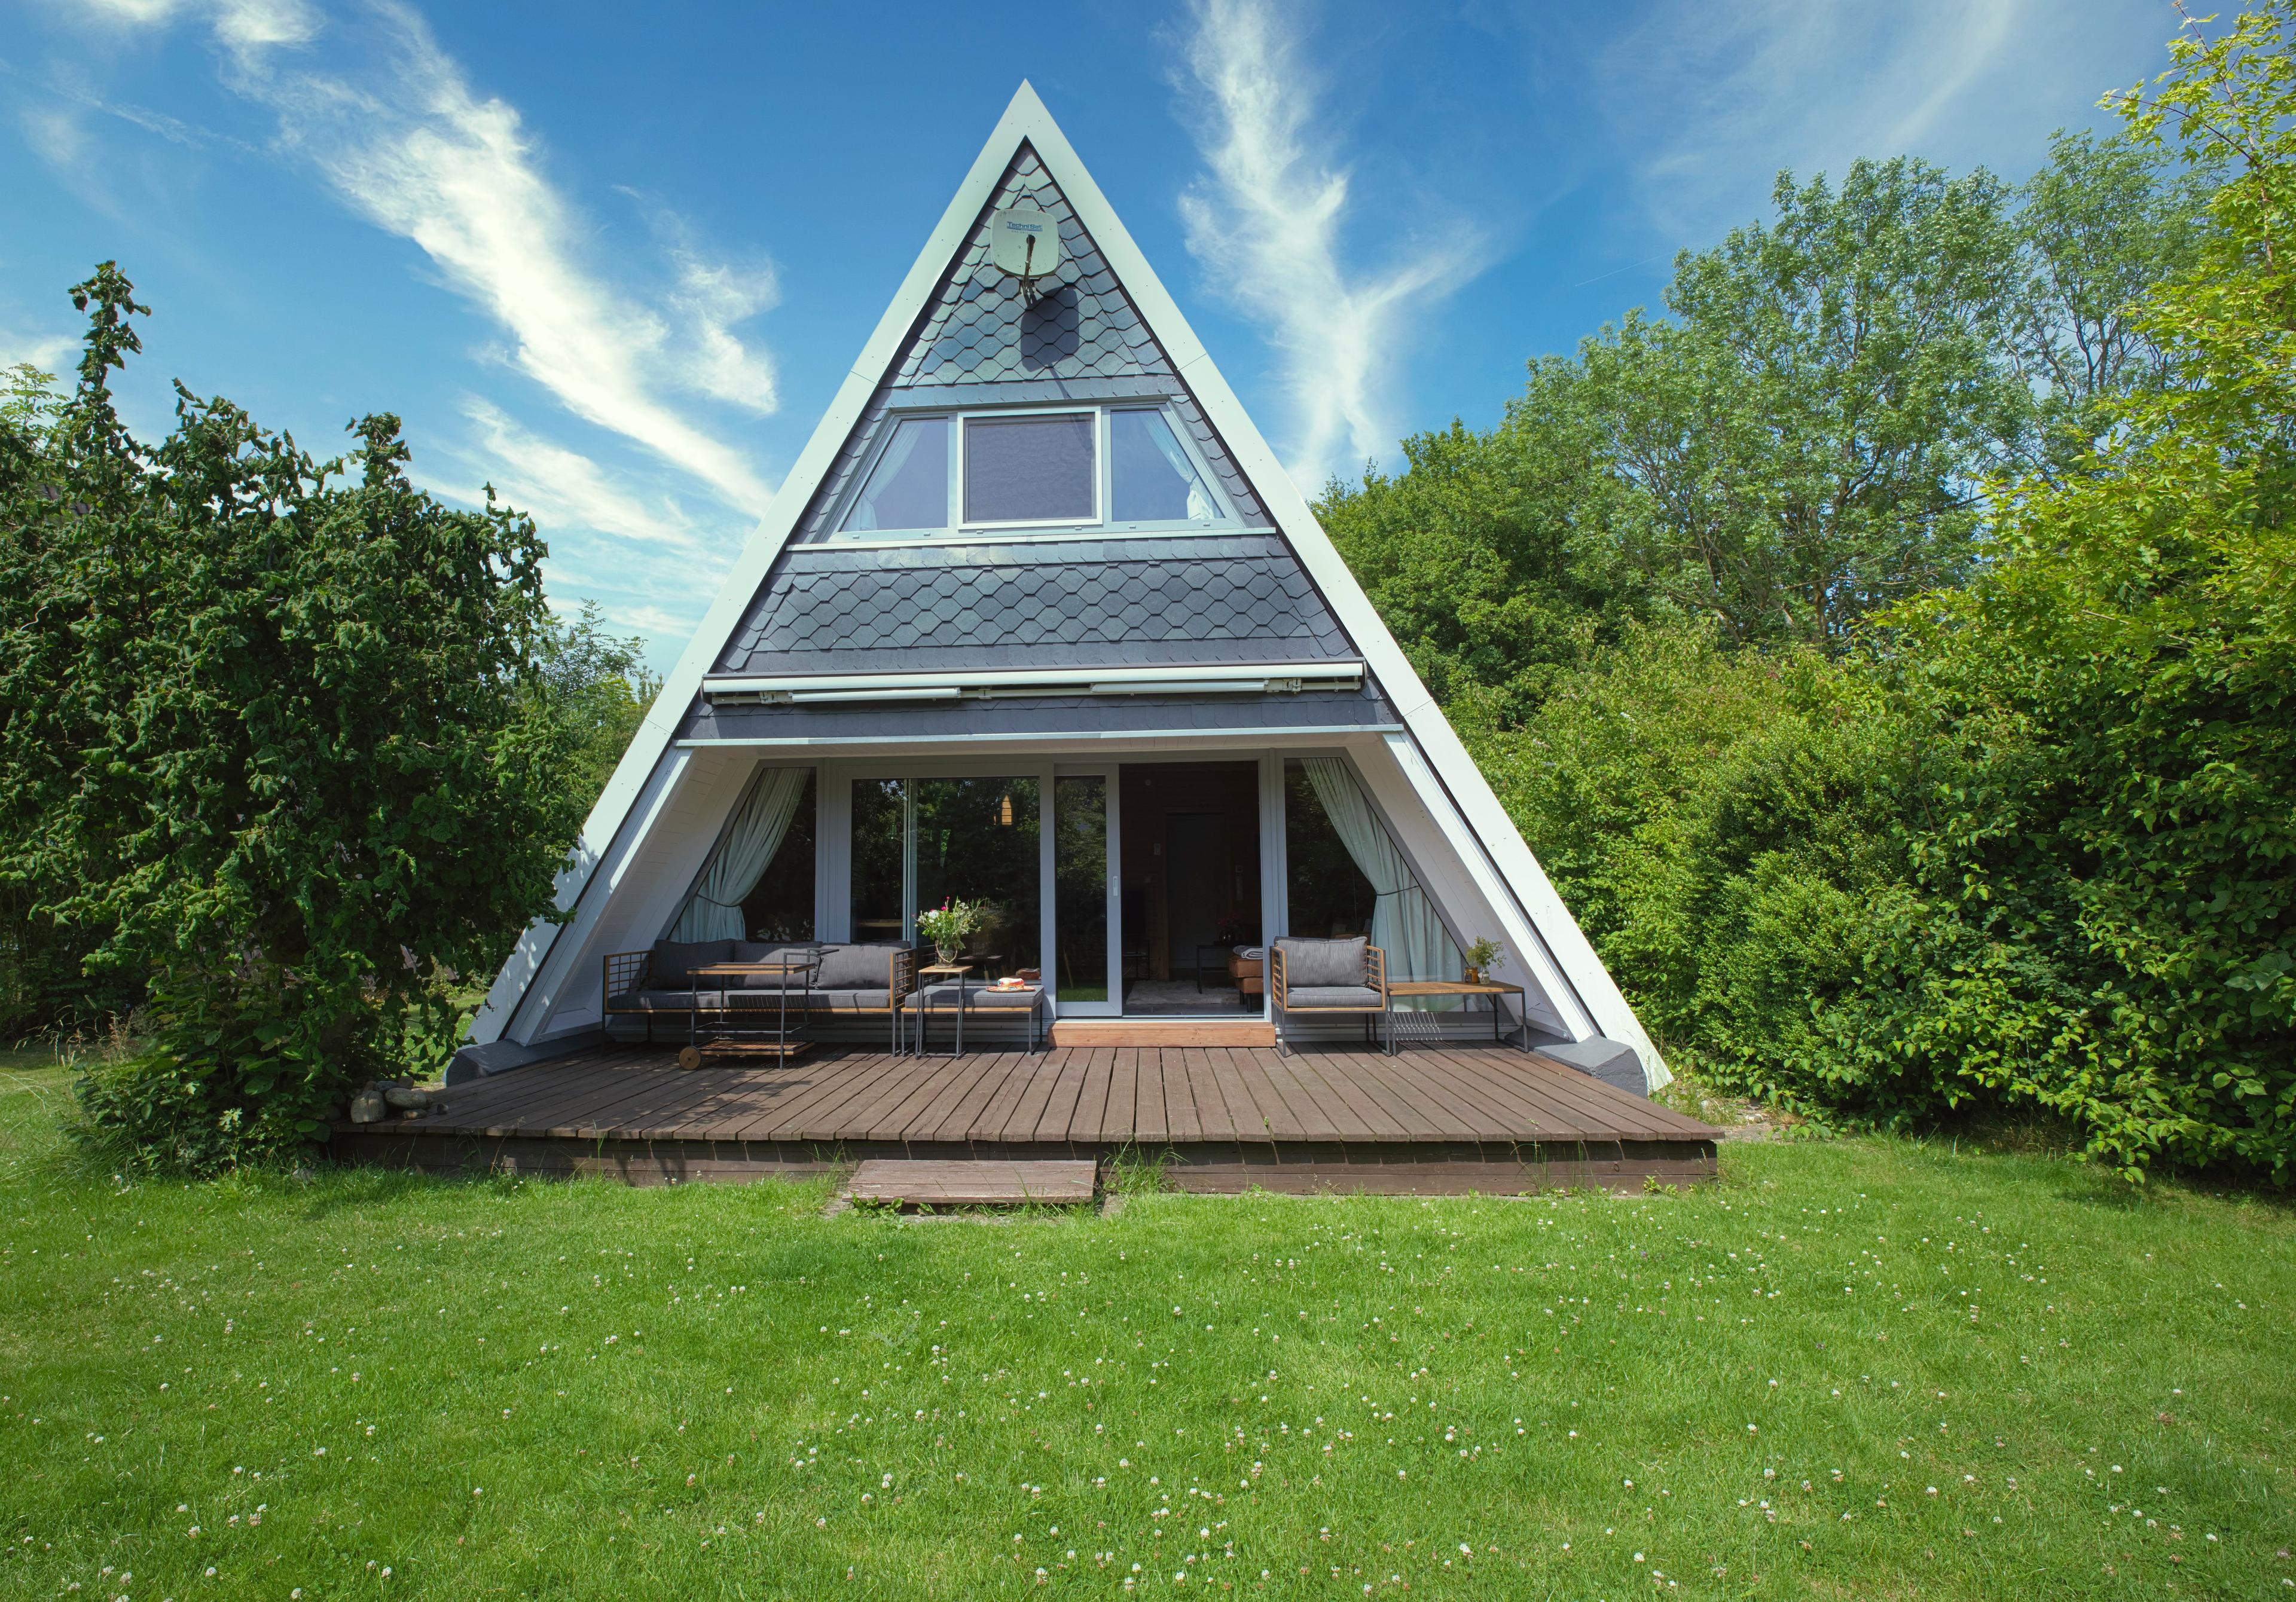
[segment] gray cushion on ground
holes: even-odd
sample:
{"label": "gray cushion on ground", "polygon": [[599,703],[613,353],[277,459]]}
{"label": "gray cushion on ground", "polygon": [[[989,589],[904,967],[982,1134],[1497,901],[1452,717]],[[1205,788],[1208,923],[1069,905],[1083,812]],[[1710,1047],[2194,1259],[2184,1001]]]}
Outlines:
{"label": "gray cushion on ground", "polygon": [[1374,988],[1360,985],[1332,985],[1303,986],[1295,983],[1289,985],[1284,1000],[1287,1007],[1296,1009],[1341,1008],[1376,1009],[1381,1006],[1381,993]]}
{"label": "gray cushion on ground", "polygon": [[1284,954],[1286,985],[1295,993],[1302,987],[1361,986],[1365,979],[1367,938],[1359,936],[1347,939],[1301,939],[1286,937],[1275,943]]}
{"label": "gray cushion on ground", "polygon": [[892,957],[902,947],[886,944],[824,945],[821,948],[822,964],[814,982],[822,988],[834,990],[877,988],[889,988]]}
{"label": "gray cushion on ground", "polygon": [[1599,1035],[1573,1042],[1540,1042],[1538,1050],[1611,1086],[1638,1096],[1648,1095],[1647,1076],[1638,1055],[1631,1047]]}
{"label": "gray cushion on ground", "polygon": [[647,976],[650,985],[667,988],[690,984],[694,967],[731,960],[734,942],[726,940],[685,943],[658,941],[652,949]]}

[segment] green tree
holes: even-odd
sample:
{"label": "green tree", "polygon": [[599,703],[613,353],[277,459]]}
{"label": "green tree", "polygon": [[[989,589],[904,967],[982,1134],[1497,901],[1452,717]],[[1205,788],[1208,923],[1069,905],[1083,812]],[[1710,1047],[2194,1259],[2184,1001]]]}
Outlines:
{"label": "green tree", "polygon": [[644,641],[614,636],[604,629],[598,603],[586,600],[575,617],[553,621],[537,645],[532,693],[563,728],[572,748],[562,776],[570,801],[583,815],[594,805],[660,689],[660,682],[643,663]]}
{"label": "green tree", "polygon": [[1392,478],[1371,470],[1358,486],[1331,486],[1316,509],[1320,519],[1432,693],[1464,724],[1512,723],[1535,707],[1553,673],[1578,664],[1645,609],[1643,585],[1627,568],[1604,518],[1606,503],[1616,499],[1569,364],[1533,366],[1529,395],[1496,430],[1478,434],[1460,423],[1404,441],[1406,470]]}
{"label": "green tree", "polygon": [[97,1088],[97,1115],[197,1162],[309,1139],[339,1091],[382,1061],[442,969],[483,970],[518,928],[545,907],[579,820],[563,776],[576,742],[531,691],[550,625],[539,575],[544,549],[529,520],[492,503],[475,513],[447,509],[410,486],[394,417],[359,419],[352,463],[315,461],[227,403],[180,389],[176,429],[155,448],[135,440],[113,410],[109,375],[138,348],[131,284],[108,262],[73,297],[91,318],[78,383],[39,454],[13,462],[0,487],[0,877],[32,916],[90,933],[89,968],[149,985],[155,1050],[133,1073]]}

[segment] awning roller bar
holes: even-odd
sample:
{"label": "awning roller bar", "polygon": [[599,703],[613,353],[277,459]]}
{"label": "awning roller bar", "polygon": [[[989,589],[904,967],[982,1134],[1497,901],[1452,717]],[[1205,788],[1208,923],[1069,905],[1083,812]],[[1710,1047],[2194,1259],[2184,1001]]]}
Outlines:
{"label": "awning roller bar", "polygon": [[721,675],[704,679],[701,693],[710,701],[725,704],[789,704],[999,699],[1010,697],[1297,693],[1304,690],[1352,690],[1363,683],[1364,666],[1359,660],[1311,664],[1222,665],[998,670],[931,674],[783,675]]}

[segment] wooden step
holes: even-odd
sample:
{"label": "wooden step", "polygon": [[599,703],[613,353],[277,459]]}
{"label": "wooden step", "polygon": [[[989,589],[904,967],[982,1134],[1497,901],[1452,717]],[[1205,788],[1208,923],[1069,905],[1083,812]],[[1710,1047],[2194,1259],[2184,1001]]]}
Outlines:
{"label": "wooden step", "polygon": [[859,1165],[847,1190],[853,1198],[883,1203],[946,1205],[1076,1204],[1091,1202],[1095,1191],[1096,1164],[1091,1160],[948,1160],[870,1159]]}
{"label": "wooden step", "polygon": [[1057,1047],[1263,1047],[1275,1044],[1275,1026],[1264,1019],[1062,1018],[1053,1024],[1052,1044]]}

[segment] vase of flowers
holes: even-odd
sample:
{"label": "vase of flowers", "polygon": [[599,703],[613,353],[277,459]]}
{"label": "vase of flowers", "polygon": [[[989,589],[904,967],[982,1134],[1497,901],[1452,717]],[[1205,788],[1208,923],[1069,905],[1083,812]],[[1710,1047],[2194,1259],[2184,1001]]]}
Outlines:
{"label": "vase of flowers", "polygon": [[1504,947],[1487,936],[1479,936],[1463,953],[1464,967],[1464,982],[1471,985],[1484,983],[1488,970],[1504,959]]}
{"label": "vase of flowers", "polygon": [[933,945],[942,966],[953,965],[960,953],[964,938],[986,922],[987,905],[952,897],[946,899],[940,908],[919,911],[915,922],[920,935]]}

